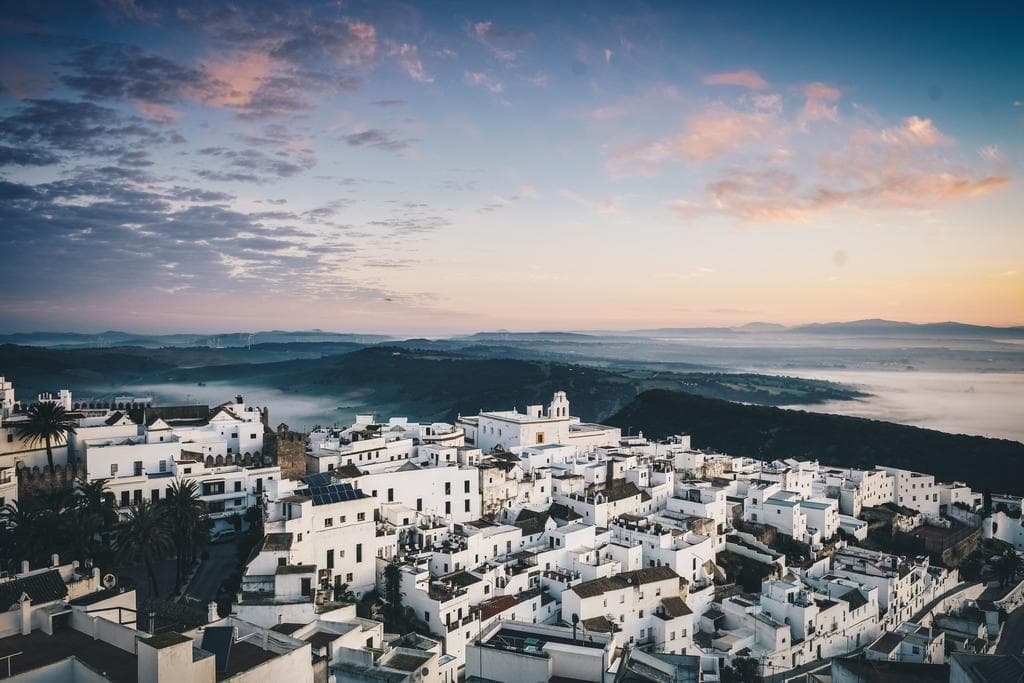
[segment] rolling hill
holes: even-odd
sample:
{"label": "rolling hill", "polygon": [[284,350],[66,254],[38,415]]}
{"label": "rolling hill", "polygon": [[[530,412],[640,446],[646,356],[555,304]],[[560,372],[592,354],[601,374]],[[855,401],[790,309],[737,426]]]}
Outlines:
{"label": "rolling hill", "polygon": [[934,474],[939,481],[965,481],[977,489],[989,488],[993,491],[1024,494],[1024,444],[1015,441],[954,434],[874,420],[761,406],[744,405],[672,391],[654,390],[641,393],[638,397],[605,421],[634,433],[642,430],[646,436],[657,438],[678,433],[691,433],[694,447],[712,449],[731,454],[769,460],[779,458],[817,459],[824,464],[870,468],[882,464]]}

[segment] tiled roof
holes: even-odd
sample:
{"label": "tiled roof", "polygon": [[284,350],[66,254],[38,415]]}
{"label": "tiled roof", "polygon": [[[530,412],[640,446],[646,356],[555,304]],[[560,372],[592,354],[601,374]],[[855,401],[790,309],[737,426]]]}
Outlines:
{"label": "tiled roof", "polygon": [[858,589],[854,589],[839,597],[841,599],[847,602],[851,611],[867,604],[868,600],[864,597]]}
{"label": "tiled roof", "polygon": [[56,569],[7,582],[0,583],[0,611],[7,611],[20,600],[23,594],[27,594],[33,604],[51,602],[63,598],[67,595],[67,587]]}
{"label": "tiled roof", "polygon": [[680,597],[676,596],[662,598],[660,602],[665,607],[665,612],[668,616],[673,618],[692,614],[692,611]]}
{"label": "tiled roof", "polygon": [[898,634],[887,631],[874,643],[870,647],[869,649],[876,652],[887,654],[891,653],[904,639]]}
{"label": "tiled roof", "polygon": [[480,604],[480,619],[483,621],[514,607],[519,603],[513,595],[504,595],[495,597]]}
{"label": "tiled roof", "polygon": [[593,597],[614,590],[622,589],[634,585],[641,585],[652,582],[670,579],[681,579],[669,566],[662,566],[620,573],[610,577],[604,577],[584,582],[570,588],[581,597]]}

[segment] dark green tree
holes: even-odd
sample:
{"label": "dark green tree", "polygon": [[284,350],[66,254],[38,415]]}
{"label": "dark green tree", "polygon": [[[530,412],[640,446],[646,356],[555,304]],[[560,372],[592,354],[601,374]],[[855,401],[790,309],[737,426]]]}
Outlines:
{"label": "dark green tree", "polygon": [[74,422],[69,418],[61,405],[49,402],[31,404],[27,411],[28,420],[18,426],[18,435],[31,447],[36,447],[45,443],[49,470],[52,475],[55,471],[54,466],[52,446],[66,444],[68,435],[76,432]]}
{"label": "dark green tree", "polygon": [[384,614],[386,623],[397,626],[404,619],[404,609],[402,603],[403,594],[400,588],[401,584],[401,573],[398,565],[393,562],[387,565],[384,570],[385,588],[384,596],[386,603]]}
{"label": "dark green tree", "polygon": [[194,481],[177,479],[169,485],[165,499],[160,504],[160,513],[164,516],[173,536],[173,542],[176,552],[176,587],[180,588],[183,580],[198,553],[208,540],[208,516],[206,504],[199,498],[197,485]]}
{"label": "dark green tree", "polygon": [[159,587],[155,570],[155,562],[166,557],[175,545],[169,525],[156,507],[148,501],[142,500],[137,504],[130,506],[127,516],[119,525],[116,536],[116,548],[123,561],[142,561],[145,565],[150,580],[153,597],[159,597]]}

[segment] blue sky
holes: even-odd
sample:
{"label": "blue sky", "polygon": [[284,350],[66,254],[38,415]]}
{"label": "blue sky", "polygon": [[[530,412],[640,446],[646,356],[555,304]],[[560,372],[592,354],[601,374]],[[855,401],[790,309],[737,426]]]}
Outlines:
{"label": "blue sky", "polygon": [[148,3],[143,0],[68,3],[6,3],[0,13],[0,261],[6,295],[0,303],[0,324],[9,329],[194,330],[305,328],[428,334],[484,329],[582,329],[810,321],[875,317],[1008,324],[1024,323],[1024,254],[1018,172],[1024,147],[1024,51],[1020,47],[1021,6],[993,4],[983,10],[923,3],[865,4],[835,8],[727,3]]}

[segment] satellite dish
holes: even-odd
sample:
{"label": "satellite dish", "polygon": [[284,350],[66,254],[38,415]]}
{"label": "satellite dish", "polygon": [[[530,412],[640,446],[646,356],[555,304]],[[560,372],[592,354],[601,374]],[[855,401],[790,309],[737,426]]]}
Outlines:
{"label": "satellite dish", "polygon": [[102,579],[102,583],[105,588],[110,589],[114,588],[118,582],[116,578],[113,574],[109,574],[104,575]]}

